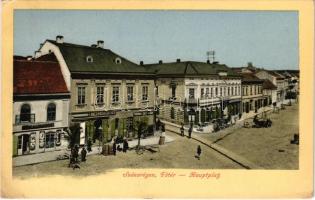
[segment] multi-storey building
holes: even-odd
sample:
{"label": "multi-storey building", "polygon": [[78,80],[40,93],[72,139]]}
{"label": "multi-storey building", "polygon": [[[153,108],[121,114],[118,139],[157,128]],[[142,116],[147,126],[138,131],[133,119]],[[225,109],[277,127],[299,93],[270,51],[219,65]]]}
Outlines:
{"label": "multi-storey building", "polygon": [[138,123],[143,122],[148,125],[148,134],[153,133],[154,127],[154,105],[155,101],[154,82],[154,74],[145,68],[144,66],[138,65],[120,56],[108,49],[104,49],[104,41],[98,41],[95,45],[88,46],[65,43],[62,36],[57,36],[56,40],[47,40],[41,46],[38,52],[38,56],[45,57],[50,56],[51,53],[55,54],[57,58],[66,81],[67,87],[71,90],[70,109],[70,118],[71,124],[79,123],[88,137],[96,139],[95,136],[100,134],[106,141],[110,141],[113,136],[121,136],[132,137],[136,135],[135,129]]}
{"label": "multi-storey building", "polygon": [[241,98],[241,79],[239,75],[235,73],[225,65],[207,62],[207,63],[189,61],[181,62],[179,58],[177,61],[172,63],[164,63],[161,61],[157,64],[146,65],[146,67],[156,73],[156,83],[159,106],[158,116],[161,118],[171,122],[179,124],[183,123],[186,124],[193,123],[197,124],[202,123],[209,122],[213,119],[224,117],[229,117],[239,114]]}
{"label": "multi-storey building", "polygon": [[20,57],[15,57],[13,66],[14,72],[13,117],[13,156],[53,151],[67,148],[68,143],[64,136],[65,136],[65,132],[68,127],[68,118],[70,94],[67,88],[61,72],[59,64],[56,60],[45,61],[41,61],[30,59],[24,59]]}
{"label": "multi-storey building", "polygon": [[243,113],[250,113],[248,112],[253,111],[256,113],[262,107],[266,104],[266,97],[264,97],[263,92],[263,82],[265,81],[258,78],[254,75],[250,73],[243,73],[241,74],[242,78],[242,109]]}
{"label": "multi-storey building", "polygon": [[284,101],[286,93],[288,87],[287,82],[283,76],[273,71],[267,70],[260,70],[254,74],[261,79],[267,79],[271,81],[277,88],[277,96],[276,98],[278,103],[280,103]]}

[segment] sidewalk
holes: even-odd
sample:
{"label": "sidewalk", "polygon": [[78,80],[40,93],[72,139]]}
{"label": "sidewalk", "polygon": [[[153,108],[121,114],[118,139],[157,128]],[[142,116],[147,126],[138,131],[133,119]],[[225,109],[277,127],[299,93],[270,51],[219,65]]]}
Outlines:
{"label": "sidewalk", "polygon": [[[66,154],[70,155],[70,149],[64,149],[62,150],[54,151],[42,153],[32,154],[14,157],[13,158],[13,166],[18,166],[27,165],[57,160],[58,155],[62,155]],[[140,145],[145,146],[153,145],[157,145],[159,143],[160,135],[161,134],[157,134],[154,136],[149,137],[140,140]],[[101,150],[100,147],[99,147],[96,142],[96,146],[92,146],[92,151],[86,154],[88,155],[99,154]],[[135,139],[131,141],[128,141],[129,147],[129,148],[133,148],[137,146],[138,145],[138,141],[139,140]],[[165,143],[169,143],[175,140],[171,137],[167,135],[165,135]]]}

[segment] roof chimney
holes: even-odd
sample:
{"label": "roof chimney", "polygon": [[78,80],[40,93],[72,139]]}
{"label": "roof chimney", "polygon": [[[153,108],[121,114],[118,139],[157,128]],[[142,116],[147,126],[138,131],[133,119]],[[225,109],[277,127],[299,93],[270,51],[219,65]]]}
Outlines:
{"label": "roof chimney", "polygon": [[104,48],[104,41],[100,40],[98,40],[97,43],[97,47],[100,48]]}
{"label": "roof chimney", "polygon": [[40,48],[42,48],[44,44],[42,43],[40,43]]}
{"label": "roof chimney", "polygon": [[35,57],[35,59],[40,57],[41,55],[41,51],[35,51],[34,59]]}
{"label": "roof chimney", "polygon": [[159,64],[162,64],[164,62],[161,60],[159,60]]}
{"label": "roof chimney", "polygon": [[57,37],[56,35],[56,42],[62,44],[64,41],[64,37],[62,35],[58,35]]}
{"label": "roof chimney", "polygon": [[210,60],[208,58],[207,63],[208,64],[210,64]]}
{"label": "roof chimney", "polygon": [[140,65],[144,65],[144,62],[142,61],[140,61]]}
{"label": "roof chimney", "polygon": [[177,64],[178,63],[182,61],[179,59],[176,60]]}
{"label": "roof chimney", "polygon": [[96,44],[92,44],[91,47],[96,48],[98,46]]}

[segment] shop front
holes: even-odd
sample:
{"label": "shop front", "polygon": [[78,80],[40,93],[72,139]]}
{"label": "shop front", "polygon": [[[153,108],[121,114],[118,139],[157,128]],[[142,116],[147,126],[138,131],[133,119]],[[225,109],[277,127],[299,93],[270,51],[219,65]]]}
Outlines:
{"label": "shop front", "polygon": [[[146,125],[146,129],[145,134],[148,136],[153,135],[154,125],[154,111],[142,111],[136,110],[134,111],[108,111],[88,112],[82,115],[82,113],[72,114],[72,123],[77,123],[84,124],[85,129],[84,133],[85,143],[90,139],[93,143],[97,143],[97,141],[102,141],[102,143],[112,142],[113,137],[126,138],[131,139],[137,137],[137,126],[142,122]],[[79,115],[81,117],[75,117]]]}
{"label": "shop front", "polygon": [[41,153],[58,150],[65,149],[68,147],[68,142],[65,136],[66,133],[65,133],[63,129],[41,129],[39,130],[34,130],[23,132],[18,132],[13,134],[13,156],[17,156],[30,154]]}

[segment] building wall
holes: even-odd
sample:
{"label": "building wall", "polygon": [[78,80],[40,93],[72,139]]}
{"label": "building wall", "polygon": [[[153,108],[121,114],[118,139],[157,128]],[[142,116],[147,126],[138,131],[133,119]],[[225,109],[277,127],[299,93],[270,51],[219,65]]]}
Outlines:
{"label": "building wall", "polygon": [[[50,100],[22,101],[17,101],[13,103],[13,156],[21,155],[26,154],[38,153],[52,151],[67,148],[68,142],[64,136],[64,131],[68,126],[69,99],[52,99]],[[23,104],[29,104],[31,108],[31,114],[35,114],[35,122],[20,122],[16,121],[16,116],[19,116],[21,112],[21,108]],[[56,106],[56,117],[54,121],[47,121],[47,107],[49,103],[54,103]],[[50,145],[47,146],[46,141],[46,137],[48,133],[51,136]]]}
{"label": "building wall", "polygon": [[47,41],[43,44],[43,46],[38,50],[40,50],[42,55],[48,54],[52,52],[54,53],[58,61],[61,68],[61,71],[62,73],[67,86],[67,88],[70,92],[71,77],[70,72],[62,55],[58,47],[55,45]]}
{"label": "building wall", "polygon": [[[80,112],[103,111],[115,110],[128,109],[140,109],[153,108],[155,103],[155,91],[154,80],[112,80],[108,79],[100,80],[87,79],[81,80],[77,79],[73,79],[71,83],[71,92],[70,111],[71,113]],[[98,105],[96,100],[97,98],[97,87],[104,87],[104,105]],[[78,103],[78,87],[85,87],[85,105],[79,105]],[[113,103],[112,100],[113,87],[119,87],[119,103]],[[128,102],[127,95],[127,85],[133,86],[133,101]],[[148,86],[148,100],[143,102],[142,98],[142,86]]]}
{"label": "building wall", "polygon": [[56,120],[54,121],[55,127],[68,127],[68,113],[69,99],[57,100],[51,99],[53,100],[49,100],[27,101],[18,101],[13,103],[13,123],[14,121],[13,130],[14,132],[21,131],[21,128],[23,123],[15,123],[17,114],[18,115],[20,115],[20,111],[23,104],[29,104],[31,108],[31,114],[35,114],[35,124],[38,123],[42,123],[47,122],[47,107],[49,103],[54,103],[56,106]]}

